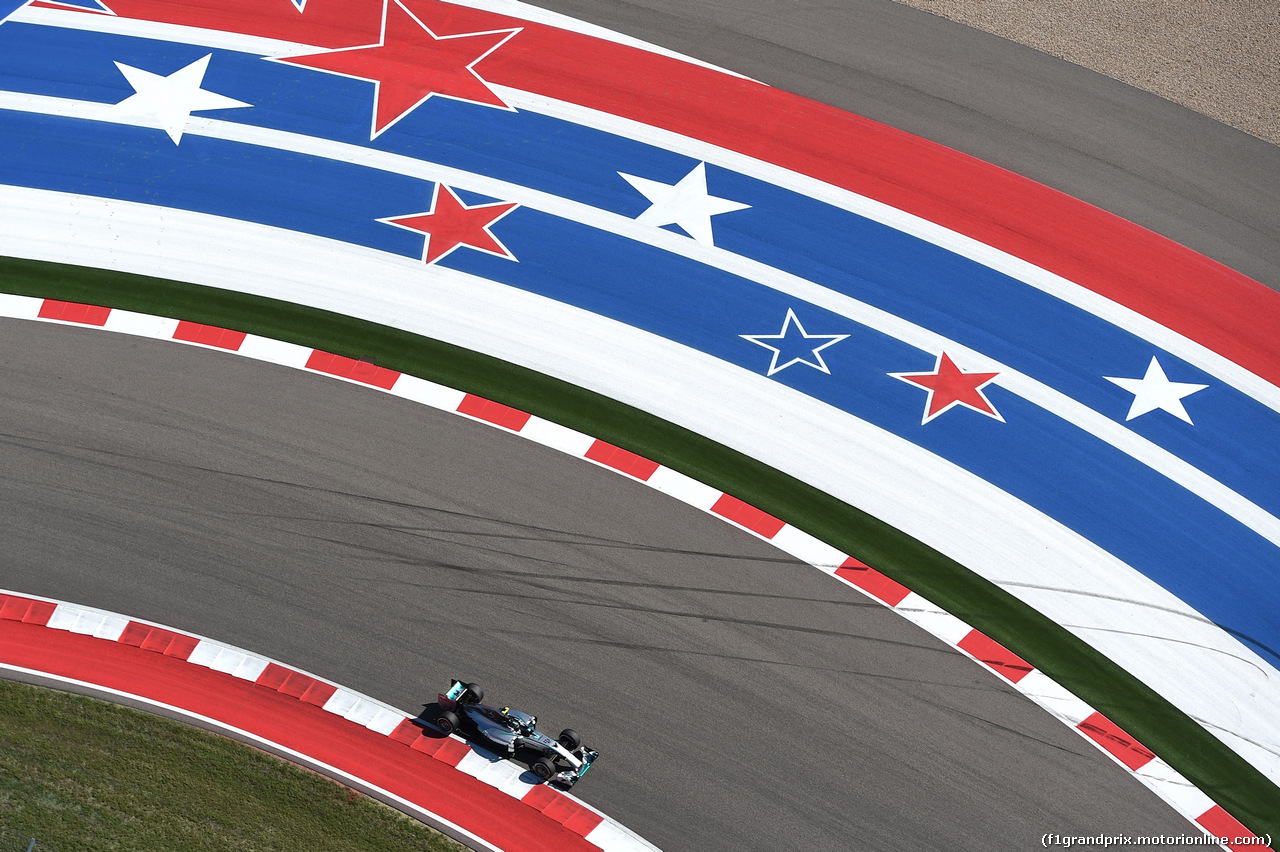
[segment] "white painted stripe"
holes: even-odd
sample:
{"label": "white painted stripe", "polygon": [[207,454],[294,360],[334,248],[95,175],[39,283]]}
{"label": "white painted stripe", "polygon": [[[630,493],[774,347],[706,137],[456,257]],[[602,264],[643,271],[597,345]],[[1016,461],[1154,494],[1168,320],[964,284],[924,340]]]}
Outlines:
{"label": "white painted stripe", "polygon": [[81,611],[76,607],[66,604],[58,604],[47,623],[48,628],[69,631],[75,625]]}
{"label": "white painted stripe", "polygon": [[97,638],[112,642],[118,642],[129,623],[129,619],[110,613],[106,613],[96,630],[92,634]]}
{"label": "white painted stripe", "polygon": [[685,503],[709,513],[712,507],[722,496],[722,492],[662,465],[646,482],[652,487]]}
{"label": "white painted stripe", "polygon": [[355,707],[359,700],[358,696],[339,688],[330,697],[323,706],[322,709],[333,714],[345,717],[348,712]]}
{"label": "white painted stripe", "polygon": [[239,350],[239,354],[255,359],[295,368],[304,368],[314,349],[286,342],[250,335],[245,340]]}
{"label": "white painted stripe", "polygon": [[332,700],[338,696],[337,692],[323,708],[337,713],[352,722],[368,729],[384,735],[390,735],[406,717],[404,713],[375,700],[364,696],[353,696],[340,690],[343,695],[355,698],[354,702],[344,711],[339,712],[337,708],[347,703],[345,698],[336,703]]}
{"label": "white painted stripe", "polygon": [[500,791],[518,800],[522,800],[534,787],[543,785],[522,766],[514,765],[511,769],[511,774],[507,779],[493,785]]}
{"label": "white painted stripe", "polygon": [[101,613],[82,609],[76,613],[76,618],[68,630],[72,633],[84,635],[94,635],[102,625],[105,616]]}
{"label": "white painted stripe", "polygon": [[57,605],[46,626],[50,628],[117,642],[128,625],[128,620],[112,613],[62,603]]}
{"label": "white painted stripe", "polygon": [[955,646],[971,632],[973,628],[962,620],[940,608],[914,592],[910,592],[894,609],[906,618],[949,645]]}
{"label": "white painted stripe", "polygon": [[649,845],[623,826],[606,819],[584,837],[587,841],[607,852],[631,852],[648,849]]}
{"label": "white painted stripe", "polygon": [[572,429],[537,417],[532,417],[520,431],[521,437],[570,455],[582,457],[595,442],[594,438]]}
{"label": "white painted stripe", "polygon": [[1214,803],[1209,797],[1161,759],[1156,758],[1135,772],[1141,781],[1180,813],[1200,816],[1213,807]]}
{"label": "white painted stripe", "polygon": [[771,540],[772,544],[790,555],[829,574],[834,573],[844,562],[848,555],[807,533],[787,524]]}
{"label": "white painted stripe", "polygon": [[0,294],[0,316],[32,320],[37,319],[44,300],[37,298],[7,294]]}
{"label": "white painted stripe", "polygon": [[388,737],[405,721],[410,718],[403,713],[383,705],[366,726],[370,730]]}
{"label": "white painted stripe", "polygon": [[1019,680],[1015,687],[1036,703],[1074,728],[1095,712],[1093,708],[1036,668]]}
{"label": "white painted stripe", "polygon": [[393,395],[438,409],[450,412],[455,411],[465,397],[464,392],[450,388],[409,375],[402,375],[392,390]]}
{"label": "white painted stripe", "polygon": [[1082,286],[1024,260],[925,219],[801,173],[755,159],[731,150],[605,112],[505,87],[496,87],[502,99],[513,106],[631,139],[701,160],[802,194],[918,238],[1022,282],[1149,341],[1280,413],[1280,388],[1200,344],[1140,314]]}
{"label": "white painted stripe", "polygon": [[137,313],[116,308],[112,310],[104,326],[106,330],[138,336],[170,341],[179,324],[178,320]]}
{"label": "white painted stripe", "polygon": [[382,708],[379,704],[363,697],[358,697],[352,707],[342,714],[346,719],[362,726],[367,726],[379,713]]}
{"label": "white painted stripe", "polygon": [[[1280,779],[1280,681],[1265,661],[1158,585],[1088,541],[981,479],[909,443],[788,388],[677,344],[572,307],[445,269],[279,229],[102,199],[10,188],[0,191],[0,207],[16,225],[0,234],[0,253],[140,273],[258,294],[346,314],[476,350],[607,395],[724,444],[868,512],[1001,586],[1071,630],[1203,724],[1273,779]],[[662,468],[650,484],[703,509],[709,508],[720,492]],[[744,406],[770,412],[768,417],[743,418]],[[1199,631],[1194,645],[1185,641],[1188,625]],[[976,514],[988,520],[978,528],[966,521]],[[363,281],[363,290],[352,294],[350,281]]]}
{"label": "white painted stripe", "polygon": [[[446,183],[508,200],[677,254],[813,304],[936,356],[945,350],[962,370],[1000,373],[994,383],[1018,395],[1151,468],[1280,547],[1280,519],[1152,441],[1045,384],[959,343],[866,303],[761,263],[621,216],[510,183],[369,148],[214,119],[192,119],[185,133],[286,150]],[[0,108],[105,121],[110,105],[40,96],[0,92]],[[1280,411],[1280,389],[1267,385],[1277,393],[1276,411]]]}
{"label": "white painted stripe", "polygon": [[488,771],[496,759],[483,753],[473,747],[455,766],[460,771],[473,777],[478,777]]}

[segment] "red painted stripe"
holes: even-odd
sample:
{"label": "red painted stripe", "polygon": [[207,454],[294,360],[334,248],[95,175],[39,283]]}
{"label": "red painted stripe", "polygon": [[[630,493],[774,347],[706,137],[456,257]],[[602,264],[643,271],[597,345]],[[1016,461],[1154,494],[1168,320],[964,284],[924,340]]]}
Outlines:
{"label": "red painted stripe", "polygon": [[518,432],[526,425],[531,415],[517,409],[467,393],[456,412],[469,416]]}
{"label": "red painted stripe", "polygon": [[1030,262],[1130,308],[1214,350],[1272,382],[1280,384],[1280,295],[1238,273],[1156,234],[1043,185],[910,134],[780,90],[632,48],[531,25],[503,48],[475,66],[486,80],[568,101],[712,143],[866,196],[941,225]]}
{"label": "red painted stripe", "polygon": [[537,785],[529,788],[521,800],[524,803],[541,811],[547,806],[562,796],[554,789],[546,785]]}
{"label": "red painted stripe", "polygon": [[38,316],[42,318],[51,319],[97,326],[104,326],[111,312],[110,308],[89,305],[78,303],[46,299],[42,303]]}
{"label": "red painted stripe", "polygon": [[1155,755],[1135,740],[1122,729],[1100,713],[1095,712],[1077,726],[1079,730],[1099,744],[1128,768],[1135,771],[1154,759]]}
{"label": "red painted stripe", "polygon": [[909,589],[878,571],[850,557],[835,571],[836,575],[891,606],[896,606],[911,593]]}
{"label": "red painted stripe", "polygon": [[[434,0],[407,0],[408,7],[440,36],[520,26],[521,32],[474,67],[484,80],[574,103],[709,142],[858,193],[941,225],[1033,263],[1149,317],[1280,385],[1280,295],[1228,268],[1131,223],[1020,176],[907,133],[762,84],[604,40]],[[338,47],[376,43],[383,9],[380,0],[310,0],[304,15],[285,4],[243,0],[112,0],[111,7],[120,15]]]}
{"label": "red painted stripe", "polygon": [[1017,683],[1035,668],[1002,645],[975,629],[973,630],[958,643],[958,647],[971,655],[1013,683]]}
{"label": "red painted stripe", "polygon": [[[441,737],[432,753],[435,759],[443,762],[450,766],[457,766],[472,750],[468,744],[451,738]],[[424,737],[428,739],[435,739],[430,737]]]}
{"label": "red painted stripe", "polygon": [[289,668],[270,662],[254,683],[278,691],[295,672]]}
{"label": "red painted stripe", "polygon": [[56,604],[50,602],[37,600],[14,595],[0,595],[0,619],[42,626],[46,625],[56,609]]}
{"label": "red painted stripe", "polygon": [[616,446],[597,439],[588,450],[584,457],[646,482],[659,467],[658,463]]}
{"label": "red painted stripe", "polygon": [[562,823],[565,828],[584,838],[603,822],[603,818],[598,814],[583,806],[576,814]]}
{"label": "red painted stripe", "polygon": [[176,340],[191,342],[238,352],[247,336],[247,333],[185,321],[180,322],[172,337]]}
{"label": "red painted stripe", "polygon": [[1233,842],[1238,838],[1257,838],[1258,836],[1218,805],[1213,806],[1195,821],[1211,834],[1217,837],[1232,838],[1226,845],[1229,850],[1256,850],[1260,848],[1269,848],[1254,844]]}
{"label": "red painted stripe", "polygon": [[200,641],[196,638],[165,629],[132,621],[126,628],[119,641],[141,649],[186,661]]}
{"label": "red painted stripe", "polygon": [[[532,789],[522,800],[583,838],[603,822],[603,817],[570,798],[548,787],[540,786]],[[542,791],[535,794],[533,790]]]}
{"label": "red painted stripe", "polygon": [[389,735],[392,739],[410,746],[418,739],[422,736],[423,730],[411,720],[406,718],[400,722],[396,729]]}
{"label": "red painted stripe", "polygon": [[723,494],[711,508],[713,512],[768,539],[776,535],[786,523],[728,494]]}
{"label": "red painted stripe", "polygon": [[575,832],[541,815],[538,811],[420,751],[266,687],[161,655],[145,653],[131,645],[0,619],[0,661],[103,686],[205,715],[359,777],[464,827],[509,852],[599,852]]}
{"label": "red painted stripe", "polygon": [[105,4],[119,16],[289,40],[325,47],[337,47],[373,44],[379,41],[383,0],[308,0],[305,16],[292,4],[246,0],[188,0],[176,4],[169,0],[105,0]]}
{"label": "red painted stripe", "polygon": [[387,390],[393,387],[401,374],[370,363],[314,349],[305,366],[309,369],[352,380]]}
{"label": "red painted stripe", "polygon": [[337,691],[337,686],[300,674],[296,676],[300,682],[306,682],[305,687],[297,697],[302,702],[318,707],[323,707]]}
{"label": "red painted stripe", "polygon": [[410,742],[411,748],[428,756],[434,756],[451,741],[448,737],[441,735],[432,736],[420,731],[418,737]]}

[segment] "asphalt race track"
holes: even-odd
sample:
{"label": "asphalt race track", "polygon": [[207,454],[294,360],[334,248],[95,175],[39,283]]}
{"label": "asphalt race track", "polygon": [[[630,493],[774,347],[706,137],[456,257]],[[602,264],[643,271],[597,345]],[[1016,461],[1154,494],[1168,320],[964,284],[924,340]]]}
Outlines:
{"label": "asphalt race track", "polygon": [[273,656],[409,710],[427,700],[454,675],[482,681],[491,699],[533,709],[551,727],[574,725],[604,757],[578,790],[585,798],[669,852],[706,849],[1029,848],[1045,833],[1168,833],[1188,830],[1185,822],[1098,750],[971,662],[897,616],[743,533],[624,478],[492,429],[330,379],[171,344],[18,321],[2,322],[4,459],[1,503],[17,508],[0,519],[7,586],[167,623]]}
{"label": "asphalt race track", "polygon": [[[409,710],[430,699],[454,675],[480,680],[494,700],[534,710],[549,727],[576,726],[603,756],[578,793],[667,851],[712,849],[1021,849],[1039,845],[1041,834],[1185,833],[1191,827],[1103,754],[977,666],[886,610],[727,525],[617,476],[498,431],[339,382],[205,351],[91,331],[0,320],[0,433],[4,445],[0,487],[3,586],[158,621],[267,654]],[[1280,156],[1277,149],[1141,92],[978,32],[887,2],[845,2],[845,12],[757,3],[666,4],[666,9],[573,1],[556,8],[901,127],[1022,172],[1153,228],[1273,286],[1280,285]]]}

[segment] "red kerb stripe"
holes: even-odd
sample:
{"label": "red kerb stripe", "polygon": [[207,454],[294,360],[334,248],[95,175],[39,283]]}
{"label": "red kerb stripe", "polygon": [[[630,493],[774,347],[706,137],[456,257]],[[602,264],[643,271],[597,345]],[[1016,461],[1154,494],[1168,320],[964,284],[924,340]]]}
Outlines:
{"label": "red kerb stripe", "polygon": [[466,743],[450,738],[440,739],[440,747],[432,754],[436,759],[455,767],[471,752],[471,748]]}
{"label": "red kerb stripe", "polygon": [[56,604],[49,602],[11,595],[0,596],[0,619],[15,621],[43,626],[47,624],[56,609]]}
{"label": "red kerb stripe", "polygon": [[1091,738],[1131,770],[1136,771],[1154,759],[1154,754],[1143,746],[1113,722],[1100,713],[1096,712],[1076,726],[1080,731]]}
{"label": "red kerb stripe", "polygon": [[532,415],[517,409],[467,393],[460,405],[456,409],[458,413],[477,418],[513,431],[520,431],[526,424]]}
{"label": "red kerb stripe", "polygon": [[850,556],[835,573],[839,577],[846,580],[871,595],[891,606],[896,606],[910,594],[910,590],[878,571],[867,566]]}
{"label": "red kerb stripe", "polygon": [[643,481],[647,481],[659,467],[658,463],[621,448],[597,439],[585,454],[586,458],[607,466]]}
{"label": "red kerb stripe", "polygon": [[[1195,820],[1197,823],[1216,837],[1239,838],[1253,838],[1257,836],[1234,817],[1227,812],[1219,805],[1215,805]],[[1226,847],[1232,850],[1257,850],[1264,847],[1228,842]]]}
{"label": "red kerb stripe", "polygon": [[1012,682],[1017,683],[1034,669],[1029,663],[979,631],[973,629],[957,646]]}
{"label": "red kerb stripe", "polygon": [[399,372],[386,369],[370,363],[330,353],[314,350],[305,367],[309,369],[356,381],[387,390],[392,388],[400,376]]}
{"label": "red kerb stripe", "polygon": [[173,339],[236,351],[240,348],[247,336],[246,333],[181,320],[173,336]]}
{"label": "red kerb stripe", "polygon": [[97,326],[104,326],[111,312],[111,308],[95,306],[78,303],[46,299],[42,304],[38,315],[42,318],[51,319]]}
{"label": "red kerb stripe", "polygon": [[781,530],[786,523],[728,494],[723,494],[712,507],[712,511],[731,521],[764,537],[769,540]]}

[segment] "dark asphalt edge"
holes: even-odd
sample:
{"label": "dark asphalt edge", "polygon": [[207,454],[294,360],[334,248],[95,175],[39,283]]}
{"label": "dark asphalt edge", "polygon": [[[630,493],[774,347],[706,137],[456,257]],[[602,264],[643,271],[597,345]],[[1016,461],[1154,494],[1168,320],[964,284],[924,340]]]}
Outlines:
{"label": "dark asphalt edge", "polygon": [[503,403],[627,449],[735,496],[852,555],[937,604],[1018,654],[1137,738],[1257,834],[1280,835],[1280,787],[1146,685],[1057,624],[972,571],[862,511],[747,456],[652,415],[571,384],[486,355],[396,329],[300,305],[196,285],[112,271],[0,257],[0,292],[117,308],[242,331],[366,361]]}

